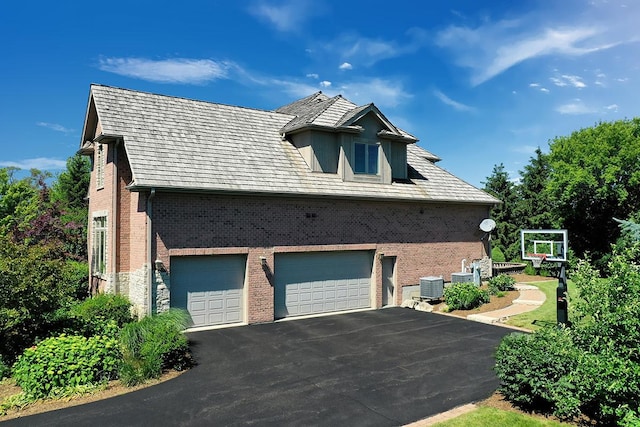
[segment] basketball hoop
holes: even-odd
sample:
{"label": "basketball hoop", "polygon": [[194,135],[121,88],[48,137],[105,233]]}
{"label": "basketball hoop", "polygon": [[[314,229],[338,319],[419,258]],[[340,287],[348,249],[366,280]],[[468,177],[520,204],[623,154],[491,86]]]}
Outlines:
{"label": "basketball hoop", "polygon": [[531,254],[532,258],[531,259],[533,267],[537,269],[541,267],[542,263],[542,262],[546,260],[546,254]]}

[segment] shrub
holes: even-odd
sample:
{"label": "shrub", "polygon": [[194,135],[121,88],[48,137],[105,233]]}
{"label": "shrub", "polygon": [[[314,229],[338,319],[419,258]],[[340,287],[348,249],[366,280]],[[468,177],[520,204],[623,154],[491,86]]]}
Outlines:
{"label": "shrub", "polygon": [[502,274],[491,278],[488,282],[489,293],[492,295],[496,295],[500,292],[502,292],[514,289],[515,279],[511,276],[504,274]]}
{"label": "shrub", "polygon": [[138,384],[148,379],[159,377],[165,369],[181,370],[191,366],[192,362],[188,346],[188,340],[182,332],[192,321],[187,311],[172,309],[167,312],[152,316],[146,317],[139,321],[125,325],[120,334],[120,340],[123,351],[123,364],[120,371],[120,379],[126,385],[130,386]]}
{"label": "shrub", "polygon": [[640,339],[640,319],[637,314],[640,309],[640,243],[633,243],[629,247],[617,248],[611,256],[609,264],[610,278],[600,280],[599,273],[586,261],[579,262],[572,277],[581,297],[575,302],[571,329],[543,329],[529,336],[506,337],[498,348],[496,369],[502,383],[501,388],[507,399],[515,403],[563,417],[571,417],[583,413],[600,425],[639,425],[640,357],[637,346]]}
{"label": "shrub", "polygon": [[506,257],[502,251],[499,247],[493,247],[491,251],[491,257],[493,262],[504,262],[506,261]]}
{"label": "shrub", "polygon": [[18,355],[26,348],[34,344],[37,340],[58,334],[61,330],[58,314],[59,310],[68,306],[78,297],[78,272],[81,268],[78,263],[64,262],[58,248],[51,244],[28,245],[14,242],[9,236],[0,235],[0,352],[6,363],[13,363]]}
{"label": "shrub", "polygon": [[98,294],[79,303],[73,306],[70,310],[71,317],[76,320],[74,326],[78,332],[86,336],[99,335],[105,334],[111,336],[118,332],[116,331],[134,320],[131,314],[131,304],[125,296],[114,294]]}
{"label": "shrub", "polygon": [[579,414],[579,401],[575,396],[575,387],[568,378],[575,368],[579,351],[573,342],[569,330],[565,328],[558,328],[554,326],[541,329],[534,334],[515,333],[507,336],[503,339],[496,352],[496,373],[501,382],[500,390],[506,399],[527,410],[534,409],[555,414],[563,419]]}
{"label": "shrub", "polygon": [[444,289],[444,298],[449,310],[466,310],[475,308],[491,300],[487,291],[481,289],[472,283],[456,283]]}
{"label": "shrub", "polygon": [[117,340],[103,336],[86,337],[80,336],[68,336],[63,334],[58,337],[49,338],[30,348],[26,349],[13,366],[13,377],[26,395],[36,399],[58,393],[67,388],[97,383],[115,378],[121,358]]}

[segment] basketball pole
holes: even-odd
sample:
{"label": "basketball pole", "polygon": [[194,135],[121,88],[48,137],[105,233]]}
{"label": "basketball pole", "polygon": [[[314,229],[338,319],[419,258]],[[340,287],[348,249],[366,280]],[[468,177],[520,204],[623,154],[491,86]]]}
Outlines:
{"label": "basketball pole", "polygon": [[568,315],[567,291],[566,268],[566,262],[560,262],[560,270],[558,280],[558,286],[556,291],[557,301],[557,322],[558,326],[569,326]]}

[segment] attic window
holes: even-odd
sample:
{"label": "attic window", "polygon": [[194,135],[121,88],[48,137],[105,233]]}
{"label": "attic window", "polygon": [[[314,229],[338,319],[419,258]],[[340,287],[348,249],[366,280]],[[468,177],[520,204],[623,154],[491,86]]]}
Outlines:
{"label": "attic window", "polygon": [[359,174],[370,174],[374,175],[378,173],[379,155],[379,144],[363,143],[354,143],[354,173]]}

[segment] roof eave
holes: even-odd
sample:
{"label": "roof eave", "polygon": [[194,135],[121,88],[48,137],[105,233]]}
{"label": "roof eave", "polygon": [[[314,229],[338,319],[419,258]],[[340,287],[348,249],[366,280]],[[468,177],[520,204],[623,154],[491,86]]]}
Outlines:
{"label": "roof eave", "polygon": [[310,130],[317,130],[327,132],[336,133],[340,132],[357,134],[362,132],[363,128],[360,126],[337,126],[339,127],[313,124],[304,124],[288,129],[281,129],[281,132],[286,135],[291,135],[299,133]]}
{"label": "roof eave", "polygon": [[253,191],[231,190],[207,188],[198,188],[174,186],[169,187],[152,185],[140,185],[132,183],[125,188],[133,192],[144,192],[154,190],[157,192],[203,194],[214,194],[232,196],[252,196],[275,197],[298,198],[308,198],[350,200],[383,201],[396,201],[420,203],[434,203],[457,204],[484,206],[496,206],[495,202],[487,200],[465,200],[449,198],[436,198],[432,199],[404,197],[382,197],[378,194],[369,196],[365,195],[332,194],[330,193],[292,193],[265,191]]}

